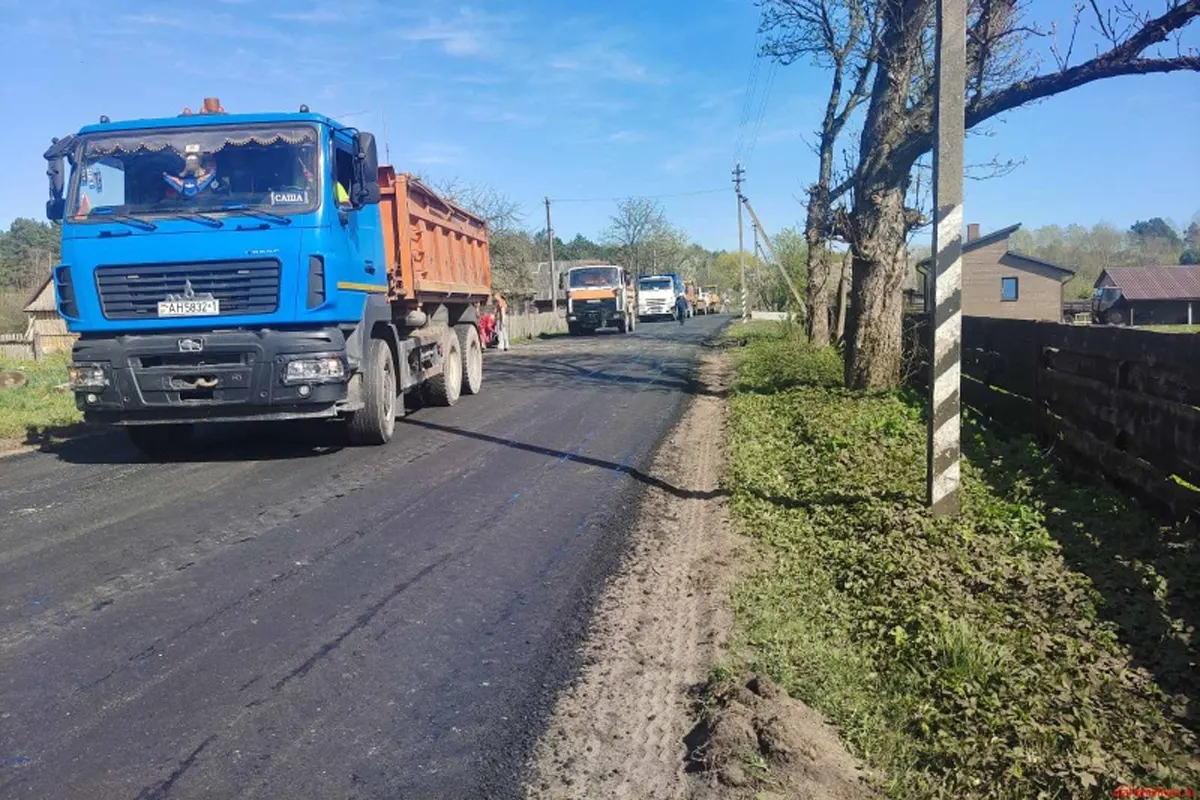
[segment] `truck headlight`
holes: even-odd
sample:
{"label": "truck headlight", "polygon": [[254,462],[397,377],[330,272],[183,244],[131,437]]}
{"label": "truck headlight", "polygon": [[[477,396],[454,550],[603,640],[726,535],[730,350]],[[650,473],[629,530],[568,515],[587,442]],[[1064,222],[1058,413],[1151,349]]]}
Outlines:
{"label": "truck headlight", "polygon": [[80,363],[72,363],[68,367],[69,384],[73,390],[102,389],[109,386],[110,382],[104,364],[91,362],[84,362]]}
{"label": "truck headlight", "polygon": [[283,382],[288,384],[303,383],[315,383],[339,381],[344,380],[346,371],[344,361],[338,356],[321,356],[313,358],[298,358],[287,361],[283,377]]}

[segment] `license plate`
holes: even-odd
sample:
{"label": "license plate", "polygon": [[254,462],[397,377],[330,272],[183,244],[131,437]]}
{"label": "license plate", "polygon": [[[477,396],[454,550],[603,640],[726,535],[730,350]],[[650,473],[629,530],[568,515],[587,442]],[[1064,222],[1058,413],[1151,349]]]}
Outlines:
{"label": "license plate", "polygon": [[215,299],[163,301],[158,303],[158,317],[209,316],[220,314],[220,301]]}

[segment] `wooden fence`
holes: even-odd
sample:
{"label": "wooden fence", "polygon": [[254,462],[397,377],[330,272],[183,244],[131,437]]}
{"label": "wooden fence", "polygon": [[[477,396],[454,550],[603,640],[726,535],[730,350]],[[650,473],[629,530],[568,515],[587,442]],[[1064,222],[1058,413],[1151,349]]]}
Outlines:
{"label": "wooden fence", "polygon": [[564,313],[545,312],[533,314],[512,314],[508,320],[510,341],[536,338],[543,334],[564,333],[568,332]]}
{"label": "wooden fence", "polygon": [[[1200,509],[1200,338],[1200,336],[1156,333],[1123,328],[1073,326],[1047,322],[964,317],[961,396],[963,404],[1007,429],[1030,432],[1053,444],[1072,461],[1085,465],[1175,515],[1186,516]],[[927,317],[914,315],[905,319],[906,365],[911,381],[924,385],[927,380]]]}
{"label": "wooden fence", "polygon": [[39,360],[51,353],[70,352],[77,337],[75,334],[49,334],[35,332],[32,336],[27,333],[14,333],[0,334],[0,357],[15,360]]}

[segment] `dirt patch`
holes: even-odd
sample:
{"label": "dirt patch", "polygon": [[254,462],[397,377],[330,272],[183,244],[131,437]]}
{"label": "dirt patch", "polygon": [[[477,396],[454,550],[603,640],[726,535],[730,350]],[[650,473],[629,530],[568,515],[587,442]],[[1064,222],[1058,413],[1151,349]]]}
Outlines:
{"label": "dirt patch", "polygon": [[587,664],[578,680],[559,700],[548,729],[535,754],[527,795],[532,798],[686,798],[691,780],[684,772],[687,750],[682,738],[695,723],[689,689],[702,682],[726,639],[732,621],[722,602],[736,563],[735,550],[719,488],[724,440],[724,391],[732,371],[724,354],[708,353],[702,357],[697,395],[664,443],[650,469],[651,484],[633,535],[631,554],[602,597],[585,649]]}
{"label": "dirt patch", "polygon": [[650,487],[633,534],[631,553],[603,596],[585,647],[586,667],[571,688],[560,698],[531,765],[526,797],[551,800],[694,798],[701,800],[752,797],[857,799],[871,797],[835,733],[808,707],[787,697],[764,681],[750,681],[752,686],[706,682],[712,665],[721,659],[733,622],[724,601],[746,547],[733,535],[719,483],[724,464],[725,390],[734,372],[728,354],[714,347],[702,356],[697,394],[679,423],[667,437],[650,470]]}
{"label": "dirt patch", "polygon": [[846,752],[838,736],[816,711],[789,696],[767,679],[756,675],[743,683],[714,680],[700,690],[697,705],[699,720],[687,737],[689,768],[699,783],[691,797],[695,800],[716,800],[784,798],[791,800],[867,800],[878,796],[867,786],[854,759]]}

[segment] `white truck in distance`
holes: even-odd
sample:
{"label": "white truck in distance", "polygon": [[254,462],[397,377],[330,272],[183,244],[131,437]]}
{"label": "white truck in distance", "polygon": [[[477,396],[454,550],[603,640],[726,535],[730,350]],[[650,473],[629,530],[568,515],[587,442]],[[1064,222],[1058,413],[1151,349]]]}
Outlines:
{"label": "white truck in distance", "polygon": [[656,275],[644,276],[639,279],[637,287],[637,304],[639,320],[675,316],[676,299],[685,292],[682,277],[672,273]]}

